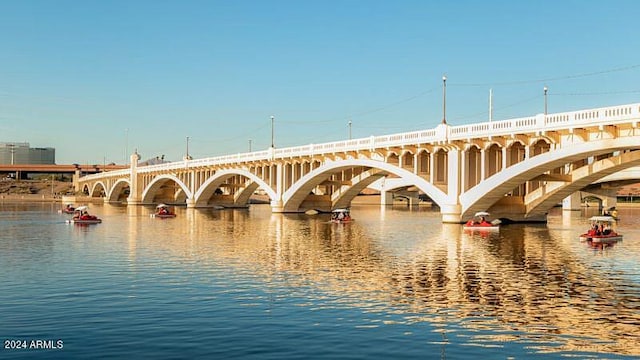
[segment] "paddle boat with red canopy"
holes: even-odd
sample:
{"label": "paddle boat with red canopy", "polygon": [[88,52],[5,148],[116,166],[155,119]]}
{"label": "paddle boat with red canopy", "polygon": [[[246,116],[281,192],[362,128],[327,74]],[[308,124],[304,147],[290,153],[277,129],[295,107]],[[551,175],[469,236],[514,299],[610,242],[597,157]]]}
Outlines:
{"label": "paddle boat with red canopy", "polygon": [[349,209],[336,209],[332,211],[331,218],[331,222],[336,223],[347,223],[353,221],[353,219],[351,218]]}
{"label": "paddle boat with red canopy", "polygon": [[73,204],[66,204],[64,208],[60,210],[58,210],[58,213],[73,214],[75,211],[75,207],[73,207]]}
{"label": "paddle boat with red canopy", "polygon": [[463,229],[468,230],[498,230],[501,222],[499,219],[492,220],[490,223],[487,219],[490,214],[487,212],[477,212],[474,216],[474,218],[468,221],[463,225]]}
{"label": "paddle boat with red canopy", "polygon": [[94,215],[89,215],[87,206],[81,206],[76,208],[74,212],[74,216],[70,219],[66,220],[67,223],[74,224],[95,224],[100,223],[103,221]]}
{"label": "paddle boat with red canopy", "polygon": [[596,243],[611,243],[619,241],[623,239],[623,235],[616,232],[613,228],[613,226],[616,220],[611,216],[594,216],[589,219],[591,223],[590,229],[585,233],[579,236],[580,241],[590,241]]}
{"label": "paddle boat with red canopy", "polygon": [[176,217],[176,213],[172,211],[168,205],[162,203],[156,206],[156,212],[153,214],[151,214],[151,217],[160,218],[171,218]]}

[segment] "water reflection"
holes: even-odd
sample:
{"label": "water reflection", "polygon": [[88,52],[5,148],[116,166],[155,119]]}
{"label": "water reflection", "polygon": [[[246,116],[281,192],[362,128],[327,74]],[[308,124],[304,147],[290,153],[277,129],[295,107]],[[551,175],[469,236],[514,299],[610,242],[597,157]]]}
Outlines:
{"label": "water reflection", "polygon": [[[120,261],[119,254],[123,252],[132,279],[139,272],[178,269],[182,272],[202,271],[221,266],[261,279],[266,292],[276,283],[292,290],[302,287],[311,287],[324,294],[334,294],[336,301],[344,305],[357,306],[371,312],[398,314],[405,324],[431,323],[441,335],[439,344],[446,346],[454,336],[461,339],[465,345],[499,347],[510,341],[522,342],[539,352],[592,352],[640,356],[640,275],[638,210],[620,210],[619,231],[625,235],[624,241],[609,247],[593,248],[577,239],[587,225],[588,212],[558,212],[551,215],[547,225],[505,225],[497,232],[465,232],[459,224],[441,224],[439,214],[431,210],[400,211],[370,207],[353,207],[355,221],[348,224],[330,224],[328,215],[272,214],[268,206],[222,210],[176,208],[178,217],[171,219],[149,218],[155,208],[105,205],[91,208],[104,222],[93,227],[69,227],[69,231],[82,232],[72,245],[78,247],[87,246],[83,239],[93,238],[108,261]],[[42,251],[53,252],[55,244],[38,237]],[[305,306],[323,307],[332,304],[315,299]],[[15,212],[0,212],[0,224],[7,215],[15,222]],[[3,252],[19,253],[19,249],[3,248]],[[381,326],[378,321],[363,326]],[[179,281],[191,281],[186,276]],[[7,264],[19,266],[18,261]]]}
{"label": "water reflection", "polygon": [[[285,276],[290,287],[311,285],[324,291],[339,294],[344,303],[369,307],[375,303],[373,311],[397,311],[403,307],[407,310],[406,322],[455,323],[465,329],[468,342],[487,345],[515,340],[536,343],[539,351],[595,351],[640,356],[640,292],[637,275],[637,264],[629,268],[617,268],[617,259],[607,263],[608,269],[604,269],[584,251],[586,244],[578,242],[577,236],[586,224],[583,214],[562,214],[546,225],[508,225],[493,233],[467,233],[458,225],[440,224],[438,216],[427,211],[410,214],[392,211],[380,212],[366,208],[354,211],[355,221],[349,224],[331,224],[325,216],[270,214],[269,209],[255,206],[248,210],[215,210],[179,209],[178,218],[172,221],[149,219],[142,214],[129,215],[130,252],[136,254],[141,227],[146,231],[144,247],[159,247],[175,256],[236,266],[270,279]],[[593,248],[601,254],[611,248]],[[485,335],[489,329],[494,335]]]}

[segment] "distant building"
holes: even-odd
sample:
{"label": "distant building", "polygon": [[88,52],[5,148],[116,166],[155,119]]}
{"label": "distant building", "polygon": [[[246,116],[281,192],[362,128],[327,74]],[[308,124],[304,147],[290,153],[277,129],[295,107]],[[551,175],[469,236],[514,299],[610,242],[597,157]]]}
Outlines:
{"label": "distant building", "polygon": [[31,148],[29,144],[25,142],[21,143],[11,142],[0,142],[0,164],[10,165],[13,164],[55,164],[55,148]]}

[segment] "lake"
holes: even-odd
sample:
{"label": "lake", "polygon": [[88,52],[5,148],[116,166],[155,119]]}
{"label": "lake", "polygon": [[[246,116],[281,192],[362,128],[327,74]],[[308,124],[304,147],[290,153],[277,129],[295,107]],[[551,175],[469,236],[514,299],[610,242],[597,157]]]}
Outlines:
{"label": "lake", "polygon": [[570,213],[554,208],[546,224],[509,224],[494,232],[465,232],[458,224],[442,224],[439,212],[426,208],[355,206],[350,210],[355,221],[347,224],[329,224],[329,215],[272,214],[269,205],[253,205],[248,209],[178,209],[176,219],[152,219],[153,206],[90,205],[90,211],[103,219],[103,224],[85,226],[65,224],[68,215],[58,214],[59,204],[31,203],[0,203],[0,305],[1,358],[142,358],[165,359],[191,358],[284,359],[401,359],[430,358],[471,359],[538,358],[637,358],[640,354],[640,209],[620,209],[617,230],[625,236],[623,241],[604,247],[578,240],[595,208]]}

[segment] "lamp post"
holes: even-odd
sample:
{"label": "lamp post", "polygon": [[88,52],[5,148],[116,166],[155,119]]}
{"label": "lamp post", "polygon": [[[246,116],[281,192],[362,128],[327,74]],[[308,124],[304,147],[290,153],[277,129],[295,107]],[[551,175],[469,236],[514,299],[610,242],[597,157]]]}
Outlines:
{"label": "lamp post", "polygon": [[10,147],[11,159],[11,165],[14,165],[15,149],[15,145],[16,144],[12,143],[7,145]]}
{"label": "lamp post", "polygon": [[188,136],[186,136],[186,155],[185,160],[190,160],[189,149],[189,141],[190,137]]}
{"label": "lamp post", "polygon": [[250,153],[252,150],[252,139],[249,139],[248,142],[248,149]]}
{"label": "lamp post", "polygon": [[269,118],[271,118],[271,147],[274,148],[274,117],[273,115]]}
{"label": "lamp post", "polygon": [[352,138],[352,122],[350,119],[348,123],[348,127],[349,133],[348,131],[349,139],[350,141]]}
{"label": "lamp post", "polygon": [[443,82],[443,115],[442,124],[447,124],[446,119],[446,82],[447,78],[444,74],[442,78]]}
{"label": "lamp post", "polygon": [[548,87],[546,86],[545,85],[543,89],[544,91],[544,114],[547,115],[547,97]]}

